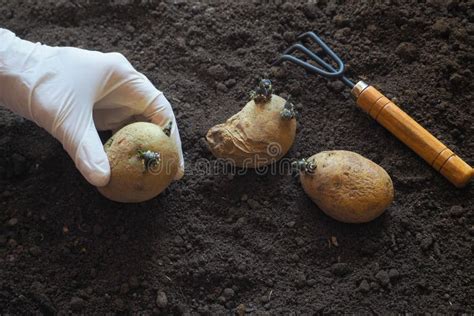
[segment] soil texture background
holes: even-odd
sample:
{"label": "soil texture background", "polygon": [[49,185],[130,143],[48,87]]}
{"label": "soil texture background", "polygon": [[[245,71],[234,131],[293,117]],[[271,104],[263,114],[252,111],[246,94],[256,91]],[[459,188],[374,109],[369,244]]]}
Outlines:
{"label": "soil texture background", "polygon": [[[0,1],[0,26],[12,30],[24,39],[60,46],[71,46],[107,52],[120,51],[166,95],[175,109],[185,152],[187,175],[157,198],[143,204],[129,205],[107,201],[83,179],[59,143],[39,127],[1,108],[0,119],[0,312],[12,314],[114,313],[176,315],[296,315],[349,313],[384,314],[389,312],[474,313],[473,239],[474,235],[474,194],[472,183],[462,190],[453,186],[393,136],[356,107],[349,90],[340,83],[313,76],[293,66],[271,67],[272,62],[304,31],[317,31],[347,63],[348,77],[372,83],[465,160],[474,166],[474,77],[474,2],[457,0],[396,1],[114,1]],[[253,170],[244,175],[199,172],[199,159],[213,160],[203,138],[208,129],[240,110],[259,77],[272,78],[277,94],[291,96],[300,114],[296,141],[287,158],[307,157],[324,150],[343,149],[357,152],[386,168],[395,185],[395,200],[384,215],[369,224],[359,225],[341,224],[323,214],[304,193],[297,179],[289,175],[257,175]]]}

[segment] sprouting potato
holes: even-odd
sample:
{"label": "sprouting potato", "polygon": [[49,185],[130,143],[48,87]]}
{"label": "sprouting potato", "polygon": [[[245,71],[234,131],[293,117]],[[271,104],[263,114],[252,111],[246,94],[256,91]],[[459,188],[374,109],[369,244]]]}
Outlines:
{"label": "sprouting potato", "polygon": [[300,179],[304,190],[311,199],[329,216],[337,220],[348,223],[361,223],[368,222],[380,216],[393,200],[394,192],[391,178],[383,168],[373,162],[354,152],[339,150],[341,151],[326,151],[316,154],[309,158],[298,161],[294,164],[300,171]]}
{"label": "sprouting potato", "polygon": [[125,126],[117,132],[105,143],[104,148],[108,157],[111,169],[111,179],[107,186],[98,188],[99,192],[108,198],[114,201],[128,203],[136,203],[151,199],[160,194],[172,181],[178,169],[178,152],[176,146],[169,136],[170,125],[164,129],[152,123],[140,122]]}
{"label": "sprouting potato", "polygon": [[294,142],[296,130],[296,123],[294,106],[288,101],[272,93],[272,85],[270,80],[265,79],[260,82],[258,87],[252,94],[252,100],[248,102],[242,110],[228,119],[225,123],[216,125],[209,130],[206,136],[208,146],[215,157],[224,159],[239,167],[256,168],[270,164],[278,160],[286,154]]}

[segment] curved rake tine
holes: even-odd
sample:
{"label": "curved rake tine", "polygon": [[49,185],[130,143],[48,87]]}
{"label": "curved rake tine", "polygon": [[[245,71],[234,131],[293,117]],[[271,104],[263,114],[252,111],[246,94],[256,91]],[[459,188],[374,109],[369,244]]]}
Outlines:
{"label": "curved rake tine", "polygon": [[[339,56],[335,54],[327,44],[313,32],[307,32],[297,37],[301,43],[297,43],[286,50],[272,65],[279,65],[284,61],[288,61],[302,67],[311,73],[319,74],[330,79],[339,79],[347,86],[352,89],[355,85],[351,80],[344,76],[345,65]],[[332,59],[337,65],[337,67],[333,66],[316,53],[302,43],[307,38],[314,41],[324,52],[328,57],[328,59]],[[317,67],[306,61],[291,54],[296,51],[302,53],[307,58],[317,63],[321,67]]]}
{"label": "curved rake tine", "polygon": [[308,37],[315,41],[324,51],[330,55],[330,57],[334,59],[342,62],[342,61],[337,54],[335,54],[333,50],[318,36],[313,32],[307,32],[297,37],[301,41]]}
{"label": "curved rake tine", "polygon": [[320,70],[322,69],[316,68],[318,69],[317,73],[318,73],[329,78],[333,78],[342,77],[344,70],[344,64],[340,61],[335,60],[338,64],[338,68],[337,70],[317,55],[301,44],[295,44],[288,49],[283,53],[285,57],[285,55],[289,55],[295,51],[299,51],[310,57],[310,58],[321,66],[329,71]]}
{"label": "curved rake tine", "polygon": [[312,65],[308,63],[303,61],[296,57],[291,55],[282,55],[279,59],[276,64],[280,63],[284,61],[288,61],[300,66],[310,72],[321,74],[322,70],[319,68]]}

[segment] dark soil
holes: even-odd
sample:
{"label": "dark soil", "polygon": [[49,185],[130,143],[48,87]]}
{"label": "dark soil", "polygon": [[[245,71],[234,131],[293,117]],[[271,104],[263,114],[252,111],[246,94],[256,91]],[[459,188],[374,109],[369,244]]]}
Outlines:
{"label": "dark soil", "polygon": [[[157,198],[144,204],[126,205],[107,201],[83,179],[59,143],[38,127],[3,110],[0,116],[0,206],[0,312],[9,314],[100,313],[115,312],[174,315],[222,315],[226,314],[273,315],[335,313],[474,313],[473,237],[474,233],[474,192],[472,184],[463,190],[454,187],[405,146],[356,107],[347,89],[293,67],[271,68],[272,61],[302,32],[314,29],[347,61],[350,78],[361,78],[379,88],[462,157],[474,166],[474,75],[474,2],[455,0],[404,1],[398,6],[388,1],[308,1],[301,3],[278,1],[116,1],[114,5],[99,1],[0,1],[0,25],[31,41],[122,53],[169,97],[177,116],[187,160],[187,176]],[[291,94],[301,113],[296,142],[287,157],[306,157],[323,150],[342,149],[356,151],[384,167],[392,177],[396,192],[395,201],[381,218],[364,225],[341,224],[323,214],[304,193],[296,178],[286,175],[258,175],[254,172],[236,176],[196,173],[199,158],[212,159],[203,139],[208,129],[241,109],[258,78],[269,75],[280,94]]]}

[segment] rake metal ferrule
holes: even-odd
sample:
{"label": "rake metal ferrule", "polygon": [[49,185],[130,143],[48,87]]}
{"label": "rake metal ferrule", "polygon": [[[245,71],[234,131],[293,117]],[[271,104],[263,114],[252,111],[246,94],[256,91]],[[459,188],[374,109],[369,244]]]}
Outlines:
{"label": "rake metal ferrule", "polygon": [[360,95],[369,85],[363,81],[360,81],[352,88],[351,93],[356,99],[360,96]]}

